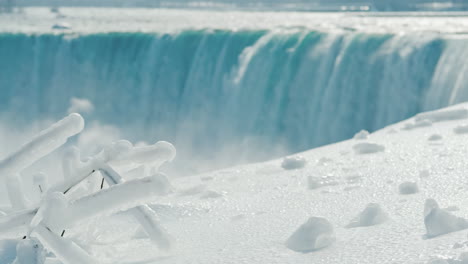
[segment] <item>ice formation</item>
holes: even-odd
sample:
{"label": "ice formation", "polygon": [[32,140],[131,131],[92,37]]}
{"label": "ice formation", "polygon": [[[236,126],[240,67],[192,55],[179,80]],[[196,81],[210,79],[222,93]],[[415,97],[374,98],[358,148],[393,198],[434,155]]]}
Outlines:
{"label": "ice formation", "polygon": [[[168,194],[172,188],[166,176],[156,170],[163,162],[171,160],[175,157],[175,149],[169,142],[159,142],[151,146],[134,148],[129,141],[118,141],[105,148],[95,156],[82,161],[78,150],[73,148],[65,154],[62,162],[64,175],[63,182],[48,188],[47,176],[42,173],[35,174],[33,178],[33,184],[38,187],[39,197],[43,197],[38,207],[31,209],[23,193],[20,178],[17,174],[34,162],[40,159],[64,144],[69,137],[81,132],[85,123],[79,114],[72,114],[42,132],[6,159],[0,162],[0,174],[7,174],[8,192],[13,212],[0,218],[0,232],[9,231],[17,227],[28,226],[28,233],[16,248],[16,258],[13,264],[44,264],[46,256],[44,248],[52,252],[64,264],[100,263],[93,257],[75,243],[58,235],[63,229],[72,227],[85,220],[99,215],[108,214],[123,210],[128,210],[142,227],[150,238],[162,249],[169,249],[171,245],[171,238],[160,224],[156,213],[144,203],[152,201],[154,197]],[[114,160],[120,160],[119,165],[125,162],[127,167],[134,164],[152,166],[153,175],[145,175],[126,182],[110,165]],[[101,190],[91,192],[73,193],[78,185],[84,180],[91,177],[98,172],[104,177],[101,186]],[[110,187],[104,189],[104,179]]]}
{"label": "ice formation", "polygon": [[424,210],[424,222],[426,229],[426,234],[429,238],[461,230],[468,228],[468,220],[454,215],[448,211],[440,208],[437,202],[433,199],[427,199],[425,203]]}
{"label": "ice formation", "polygon": [[318,250],[327,247],[335,241],[334,229],[331,223],[327,219],[319,217],[311,217],[307,222],[303,224],[290,236],[286,242],[286,245],[289,249],[300,252],[304,252],[304,253]]}
{"label": "ice formation", "polygon": [[363,211],[356,216],[346,227],[349,228],[359,227],[363,227],[381,224],[381,223],[385,222],[388,218],[387,214],[384,211],[379,204],[373,203],[369,203]]}

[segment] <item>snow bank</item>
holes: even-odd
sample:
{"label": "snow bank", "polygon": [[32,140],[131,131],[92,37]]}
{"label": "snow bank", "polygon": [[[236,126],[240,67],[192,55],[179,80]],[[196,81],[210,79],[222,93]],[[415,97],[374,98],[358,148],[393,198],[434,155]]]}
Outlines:
{"label": "snow bank", "polygon": [[289,238],[286,242],[286,246],[290,249],[299,252],[304,252],[304,253],[318,250],[326,247],[333,243],[335,240],[334,230],[332,225],[327,219],[318,217],[311,217],[308,221],[299,227]]}
{"label": "snow bank", "polygon": [[387,214],[384,211],[379,204],[373,203],[369,203],[363,211],[356,216],[346,227],[348,228],[363,227],[377,225],[382,223],[386,221],[388,218]]}
{"label": "snow bank", "polygon": [[461,230],[468,228],[468,220],[456,216],[452,214],[448,211],[440,208],[436,201],[432,199],[427,199],[425,203],[424,214],[424,222],[426,229],[427,237],[433,237]]}
{"label": "snow bank", "polygon": [[299,156],[293,156],[284,158],[281,165],[283,169],[287,170],[291,170],[303,168],[306,164],[307,160],[303,157],[298,155]]}
{"label": "snow bank", "polygon": [[359,143],[354,145],[353,147],[354,151],[358,154],[369,154],[373,153],[382,152],[385,150],[385,146],[373,143],[371,143],[363,142],[365,143]]}

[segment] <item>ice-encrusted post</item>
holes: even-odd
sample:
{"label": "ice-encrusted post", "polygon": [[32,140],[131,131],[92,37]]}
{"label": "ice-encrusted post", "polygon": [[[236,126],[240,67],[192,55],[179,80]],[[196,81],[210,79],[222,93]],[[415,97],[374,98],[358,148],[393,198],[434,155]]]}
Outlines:
{"label": "ice-encrusted post", "polygon": [[80,115],[75,113],[70,115],[54,124],[47,129],[41,132],[29,142],[25,144],[18,150],[5,159],[0,162],[0,178],[20,172],[35,162],[64,144],[68,138],[81,132],[84,127],[84,120]]}
{"label": "ice-encrusted post", "polygon": [[0,161],[0,178],[6,178],[8,196],[14,210],[23,209],[26,207],[26,201],[20,184],[21,180],[18,173],[28,167],[36,161],[42,158],[62,145],[67,141],[69,137],[73,136],[81,132],[84,127],[84,119],[78,114],[72,114],[59,121],[40,133],[19,149],[5,159]]}
{"label": "ice-encrusted post", "polygon": [[[0,232],[7,231],[20,226],[28,226],[28,233],[24,238],[28,241],[38,241],[57,256],[60,261],[65,264],[94,263],[99,262],[70,240],[59,235],[63,229],[71,227],[79,222],[88,218],[125,209],[138,221],[150,238],[154,242],[162,249],[169,249],[171,245],[171,239],[166,231],[160,224],[156,213],[144,202],[152,200],[155,195],[164,195],[172,191],[171,187],[165,175],[157,172],[157,168],[163,163],[172,160],[175,156],[175,149],[171,143],[161,141],[155,144],[143,147],[135,147],[129,142],[124,140],[118,141],[105,148],[95,156],[81,161],[79,150],[74,148],[65,153],[62,163],[64,177],[63,182],[48,189],[47,175],[40,173],[34,175],[33,182],[42,200],[38,208],[24,210],[28,205],[22,194],[19,173],[30,165],[64,144],[69,137],[81,132],[84,122],[79,114],[72,114],[42,132],[6,159],[0,162],[0,179],[6,173],[11,193],[10,198],[13,207],[16,212],[0,217]],[[135,180],[125,181],[118,172],[113,169],[113,165],[126,167],[145,166],[152,167],[153,176],[149,176],[148,170]],[[98,176],[99,172],[110,187],[92,194],[88,191],[75,187],[91,176]],[[30,253],[26,242],[23,252]],[[23,261],[18,256],[16,260],[19,264]]]}

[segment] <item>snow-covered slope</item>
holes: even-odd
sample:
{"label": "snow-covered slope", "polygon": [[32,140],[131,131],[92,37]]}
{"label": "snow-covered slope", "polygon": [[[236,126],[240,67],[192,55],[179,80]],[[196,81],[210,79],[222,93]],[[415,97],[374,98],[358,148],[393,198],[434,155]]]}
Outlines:
{"label": "snow-covered slope", "polygon": [[[460,230],[468,227],[468,184],[466,155],[468,151],[468,103],[422,115],[388,127],[371,134],[361,132],[353,139],[308,151],[287,159],[280,159],[258,164],[245,165],[192,177],[173,179],[174,193],[154,201],[153,208],[159,215],[162,223],[175,239],[175,247],[169,252],[159,251],[137,227],[134,221],[126,212],[91,220],[67,231],[66,235],[97,258],[107,263],[290,263],[430,263],[436,259],[447,259],[436,263],[467,263],[463,253],[468,251],[468,230]],[[12,242],[1,241],[0,260],[12,255]]]}

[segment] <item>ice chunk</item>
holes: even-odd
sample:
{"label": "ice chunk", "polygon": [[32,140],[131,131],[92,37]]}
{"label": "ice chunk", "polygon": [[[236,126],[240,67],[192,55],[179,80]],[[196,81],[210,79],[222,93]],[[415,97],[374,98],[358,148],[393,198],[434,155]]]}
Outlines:
{"label": "ice chunk", "polygon": [[43,131],[38,135],[4,160],[0,161],[0,177],[13,174],[21,171],[33,163],[56,149],[65,143],[68,138],[82,131],[84,124],[83,118],[78,114],[72,114],[67,117],[59,121]]}
{"label": "ice chunk", "polygon": [[433,237],[461,230],[468,228],[468,222],[465,218],[458,217],[445,210],[439,208],[439,206],[435,200],[431,199],[427,199],[425,203],[424,214],[424,221],[427,233],[427,237]]}
{"label": "ice chunk", "polygon": [[371,203],[366,206],[366,208],[358,215],[346,226],[347,228],[362,227],[375,225],[380,224],[384,222],[388,219],[387,215],[383,210],[379,204],[373,203]]}
{"label": "ice chunk", "polygon": [[369,134],[369,132],[365,130],[361,130],[361,131],[355,134],[353,138],[357,140],[364,140],[368,138]]}
{"label": "ice chunk", "polygon": [[464,125],[460,125],[454,128],[454,133],[459,134],[467,134],[468,132],[468,124],[462,124]]}
{"label": "ice chunk", "polygon": [[364,143],[359,143],[354,145],[353,147],[354,151],[358,154],[369,154],[373,153],[382,152],[385,150],[385,147],[381,145],[373,143],[372,143],[362,142]]}
{"label": "ice chunk", "polygon": [[423,120],[428,120],[432,122],[437,122],[455,120],[468,118],[468,110],[463,108],[458,109],[440,110],[439,110],[421,113],[416,115],[414,119],[415,119],[416,122]]}
{"label": "ice chunk", "polygon": [[288,170],[298,169],[303,168],[306,164],[306,159],[303,157],[299,155],[297,156],[293,156],[284,158],[281,165],[283,169]]}
{"label": "ice chunk", "polygon": [[333,243],[335,240],[334,230],[332,225],[327,219],[318,217],[311,217],[308,221],[299,227],[289,238],[286,243],[286,246],[290,249],[299,252],[309,252],[318,250],[326,247]]}
{"label": "ice chunk", "polygon": [[15,260],[12,264],[44,264],[46,259],[46,254],[41,243],[35,239],[25,239],[20,241],[17,245],[16,250],[17,255]]}
{"label": "ice chunk", "polygon": [[416,182],[404,182],[399,185],[399,193],[403,195],[405,195],[414,194],[419,192],[419,190],[418,186]]}
{"label": "ice chunk", "polygon": [[438,141],[442,139],[442,136],[438,134],[434,134],[432,135],[427,139],[430,141]]}

